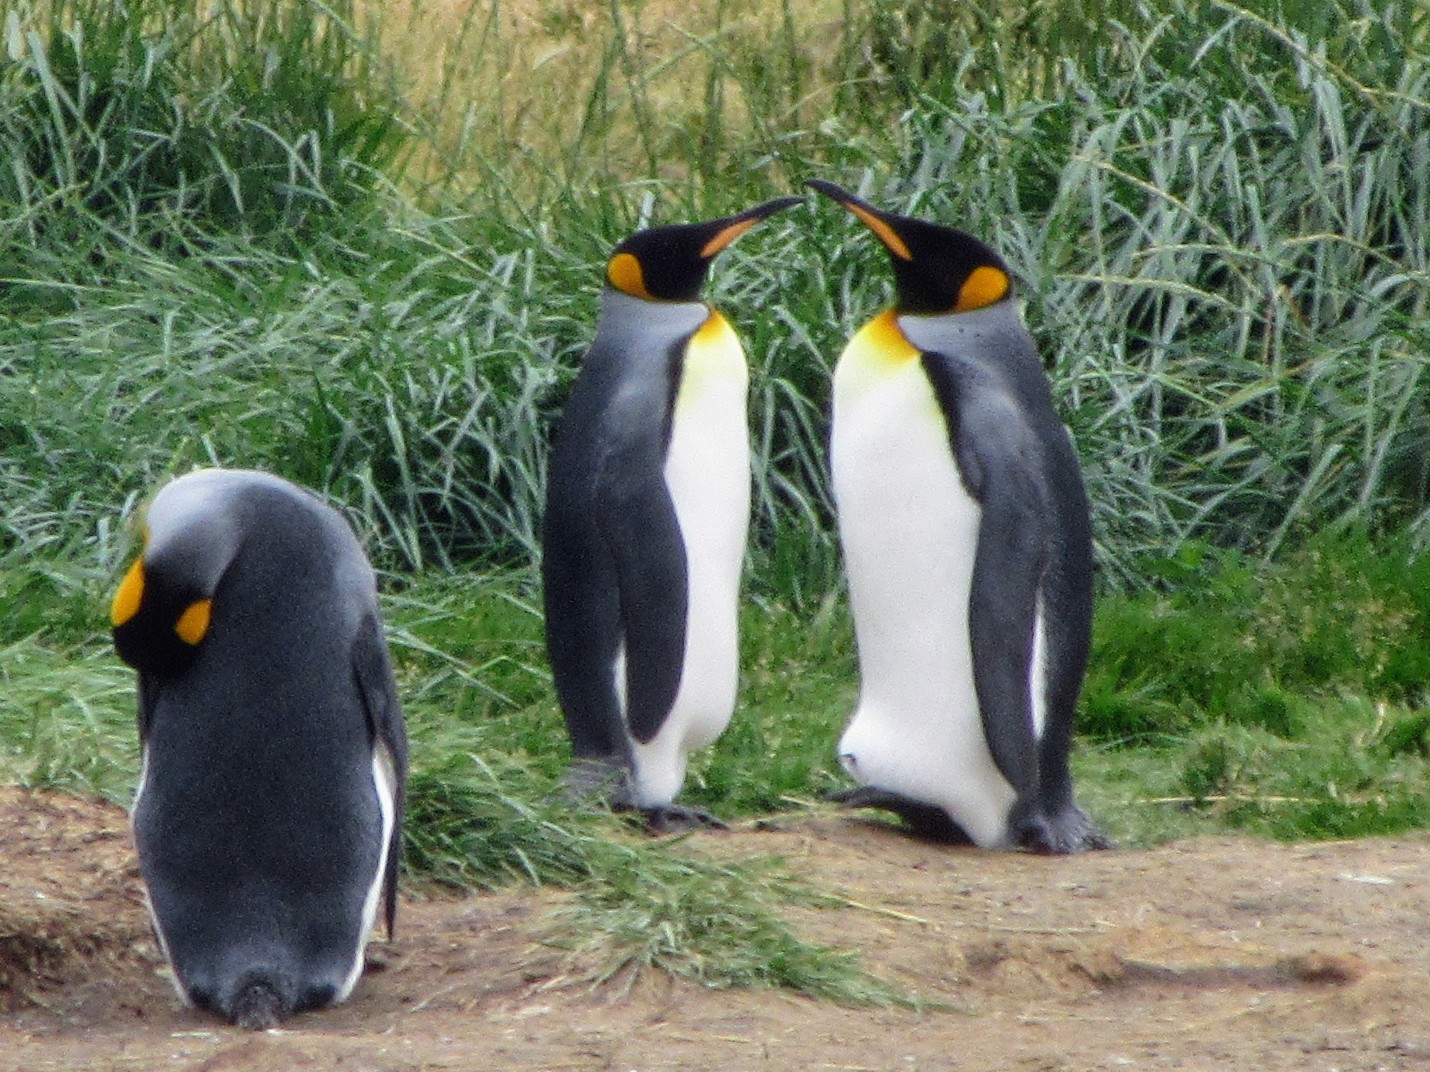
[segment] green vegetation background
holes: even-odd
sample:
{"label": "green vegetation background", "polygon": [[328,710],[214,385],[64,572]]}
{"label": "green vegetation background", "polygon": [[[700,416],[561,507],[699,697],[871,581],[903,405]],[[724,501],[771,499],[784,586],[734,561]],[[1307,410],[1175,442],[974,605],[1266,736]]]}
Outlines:
{"label": "green vegetation background", "polygon": [[[546,802],[567,747],[546,670],[534,572],[547,439],[593,324],[601,265],[611,244],[640,225],[728,214],[823,175],[900,210],[940,218],[986,237],[1005,253],[1088,473],[1102,575],[1076,767],[1083,804],[1125,845],[1235,828],[1285,838],[1354,836],[1430,826],[1430,559],[1421,553],[1430,532],[1430,14],[1416,2],[1043,1],[1013,12],[944,0],[831,4],[826,22],[784,7],[761,23],[733,0],[716,0],[674,49],[657,49],[652,4],[613,0],[577,32],[538,0],[543,32],[585,41],[584,68],[543,137],[510,124],[540,96],[499,73],[508,47],[500,7],[474,10],[421,100],[383,53],[418,24],[363,22],[349,2],[13,0],[0,34],[0,778],[128,799],[137,769],[131,676],[107,648],[107,595],[135,546],[131,519],[158,482],[200,463],[268,468],[322,491],[347,511],[378,564],[415,747],[409,869],[460,886],[523,879],[575,885],[605,922],[601,977],[637,961],[724,981],[774,981],[853,999],[879,993],[742,901],[745,878],[627,838],[608,819],[565,814]],[[733,819],[806,808],[841,780],[832,750],[857,688],[824,459],[830,370],[845,338],[889,298],[883,255],[843,214],[815,204],[775,218],[720,258],[710,288],[750,351],[756,499],[745,608],[741,705],[730,731],[693,766],[687,799]],[[765,950],[742,965],[688,955],[727,932]],[[776,872],[760,896],[798,896]]]}

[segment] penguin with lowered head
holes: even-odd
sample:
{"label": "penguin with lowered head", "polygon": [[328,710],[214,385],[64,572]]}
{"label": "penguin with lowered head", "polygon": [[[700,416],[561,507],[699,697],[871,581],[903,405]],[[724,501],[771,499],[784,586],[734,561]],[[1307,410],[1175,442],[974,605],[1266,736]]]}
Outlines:
{"label": "penguin with lowered head", "polygon": [[297,1012],[341,1002],[350,995],[363,969],[365,947],[379,911],[393,932],[408,746],[389,653],[383,634],[373,572],[348,522],[304,488],[263,472],[206,468],[171,481],[156,494],[146,512],[143,549],[119,585],[111,606],[114,647],[137,672],[141,771],[131,822],[155,931],[181,998],[244,1028],[271,1028]]}

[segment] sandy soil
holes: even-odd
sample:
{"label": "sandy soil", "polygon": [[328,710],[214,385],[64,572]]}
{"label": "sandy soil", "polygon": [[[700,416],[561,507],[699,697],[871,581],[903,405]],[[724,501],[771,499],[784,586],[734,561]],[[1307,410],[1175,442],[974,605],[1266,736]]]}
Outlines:
{"label": "sandy soil", "polygon": [[543,917],[559,895],[531,890],[460,898],[406,898],[395,944],[373,948],[386,968],[368,973],[347,1005],[299,1017],[277,1032],[239,1033],[177,1003],[150,934],[123,812],[112,807],[69,797],[0,791],[0,1069],[359,1069],[826,1070],[956,1070],[1225,1069],[1311,1072],[1430,1069],[1430,837],[1291,845],[1223,837],[1062,860],[933,847],[858,817],[830,814],[701,838],[696,850],[719,855],[778,854],[813,883],[844,897],[842,909],[790,909],[789,919],[812,939],[861,950],[870,967],[938,1004],[923,1010],[845,1008],[774,991],[715,991],[660,976],[594,992],[571,983],[558,957],[538,942]]}

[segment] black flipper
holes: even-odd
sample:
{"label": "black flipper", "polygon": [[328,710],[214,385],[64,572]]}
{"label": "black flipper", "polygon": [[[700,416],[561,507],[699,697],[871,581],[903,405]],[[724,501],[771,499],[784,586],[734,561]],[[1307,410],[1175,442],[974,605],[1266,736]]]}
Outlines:
{"label": "black flipper", "polygon": [[373,741],[386,747],[390,755],[395,776],[394,797],[394,826],[388,848],[384,881],[385,921],[389,940],[394,932],[397,903],[397,881],[401,852],[406,780],[409,756],[405,724],[400,705],[390,654],[378,619],[369,613],[361,622],[354,640],[352,654],[354,676],[364,707]]}
{"label": "black flipper", "polygon": [[599,486],[597,522],[619,578],[620,616],[625,645],[626,719],[631,736],[642,744],[654,739],[672,706],[680,685],[685,652],[688,593],[687,562],[680,527],[664,476],[665,443],[646,436],[611,453],[604,463]]}
{"label": "black flipper", "polygon": [[1034,735],[1030,674],[1040,581],[1047,562],[1049,505],[1036,438],[1025,422],[1021,408],[996,380],[972,363],[939,353],[924,353],[922,362],[949,422],[950,442],[965,485],[982,509],[969,610],[974,679],[986,739],[995,764],[1018,795],[1010,826],[1038,809],[1039,779],[1038,745]]}
{"label": "black flipper", "polygon": [[[575,759],[630,764],[630,748],[613,672],[620,641],[620,612],[610,556],[594,539],[573,538],[579,552],[548,537],[543,556],[543,596],[548,657]],[[550,534],[556,524],[548,514],[545,531]]]}

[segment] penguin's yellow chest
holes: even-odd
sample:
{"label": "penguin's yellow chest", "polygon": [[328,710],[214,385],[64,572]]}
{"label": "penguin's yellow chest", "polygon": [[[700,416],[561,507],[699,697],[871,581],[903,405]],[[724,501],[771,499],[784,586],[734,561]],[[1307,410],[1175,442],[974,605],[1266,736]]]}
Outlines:
{"label": "penguin's yellow chest", "polygon": [[912,419],[928,428],[946,428],[946,422],[923,366],[921,351],[908,340],[899,327],[894,311],[890,309],[872,320],[853,336],[837,364],[834,376],[834,408],[846,413],[846,427],[863,424],[862,415],[874,415],[868,431],[878,437],[881,424],[895,439],[905,435],[907,422]]}
{"label": "penguin's yellow chest", "polygon": [[738,398],[739,408],[743,410],[748,381],[747,366],[741,345],[729,323],[717,312],[713,312],[687,342],[679,389],[675,403],[675,418],[677,422],[694,411],[707,410],[728,411],[732,402]]}

